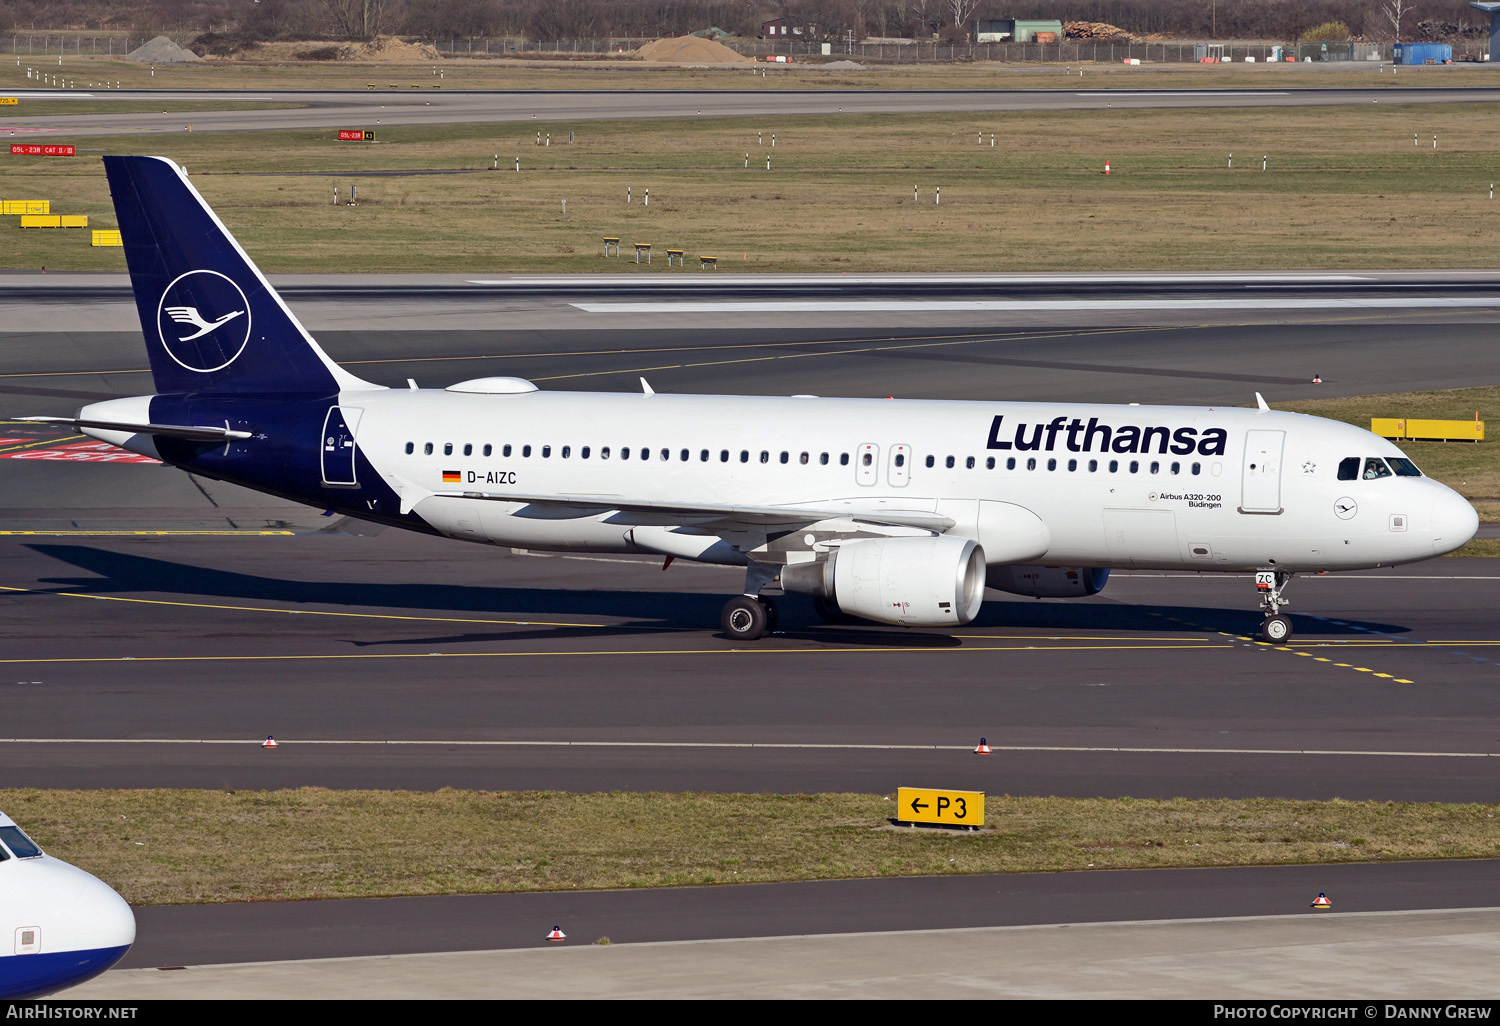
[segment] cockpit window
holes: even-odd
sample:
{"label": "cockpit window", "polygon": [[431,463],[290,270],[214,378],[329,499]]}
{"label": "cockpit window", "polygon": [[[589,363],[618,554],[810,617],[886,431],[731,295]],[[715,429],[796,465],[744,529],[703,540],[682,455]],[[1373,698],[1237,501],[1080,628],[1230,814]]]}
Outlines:
{"label": "cockpit window", "polygon": [[1382,459],[1376,458],[1367,458],[1362,477],[1366,480],[1373,480],[1391,476],[1391,472]]}
{"label": "cockpit window", "polygon": [[1338,479],[1342,481],[1352,481],[1358,478],[1361,459],[1357,457],[1349,457],[1340,461],[1338,469]]}
{"label": "cockpit window", "polygon": [[0,826],[0,841],[18,858],[31,858],[43,855],[41,849],[17,826]]}
{"label": "cockpit window", "polygon": [[1414,477],[1419,477],[1423,476],[1421,472],[1410,459],[1399,457],[1391,457],[1386,460],[1397,476]]}

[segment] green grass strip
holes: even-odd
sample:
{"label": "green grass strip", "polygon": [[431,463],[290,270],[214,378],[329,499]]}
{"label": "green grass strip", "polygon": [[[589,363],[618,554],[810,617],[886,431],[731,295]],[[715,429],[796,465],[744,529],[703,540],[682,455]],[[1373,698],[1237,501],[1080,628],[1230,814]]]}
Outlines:
{"label": "green grass strip", "polygon": [[154,904],[653,887],[850,878],[1102,869],[1297,864],[1500,857],[1496,805],[1329,801],[989,798],[984,832],[963,833],[890,827],[895,802],[877,794],[800,795],[439,791],[430,793],[307,789],[275,791],[135,790],[0,790],[0,805],[50,852],[101,876],[135,904]]}

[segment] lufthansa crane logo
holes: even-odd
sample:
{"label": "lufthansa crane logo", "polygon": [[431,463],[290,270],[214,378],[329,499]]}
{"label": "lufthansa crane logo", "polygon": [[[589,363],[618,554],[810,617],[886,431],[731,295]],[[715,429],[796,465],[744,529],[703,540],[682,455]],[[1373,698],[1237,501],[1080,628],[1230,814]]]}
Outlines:
{"label": "lufthansa crane logo", "polygon": [[158,330],[160,339],[169,356],[184,368],[194,372],[211,373],[228,367],[241,353],[248,342],[251,324],[248,300],[239,286],[225,274],[210,270],[195,270],[180,275],[163,291],[158,308]]}

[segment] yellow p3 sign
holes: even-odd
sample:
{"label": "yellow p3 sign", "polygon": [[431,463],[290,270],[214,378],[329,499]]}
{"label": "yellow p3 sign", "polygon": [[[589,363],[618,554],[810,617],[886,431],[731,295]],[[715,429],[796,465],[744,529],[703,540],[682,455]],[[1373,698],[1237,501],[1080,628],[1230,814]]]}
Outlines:
{"label": "yellow p3 sign", "polygon": [[913,822],[979,828],[984,824],[984,792],[900,787],[898,791],[898,808],[896,818],[899,822]]}

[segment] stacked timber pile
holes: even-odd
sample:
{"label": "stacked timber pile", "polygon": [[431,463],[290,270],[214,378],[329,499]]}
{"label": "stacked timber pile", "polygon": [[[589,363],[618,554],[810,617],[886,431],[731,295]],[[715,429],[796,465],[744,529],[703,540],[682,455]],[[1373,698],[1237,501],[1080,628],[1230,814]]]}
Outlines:
{"label": "stacked timber pile", "polygon": [[1142,42],[1140,38],[1112,24],[1082,21],[1073,21],[1064,23],[1064,34],[1067,39],[1077,41],[1115,42],[1125,43]]}

